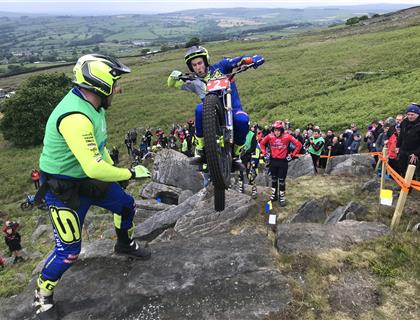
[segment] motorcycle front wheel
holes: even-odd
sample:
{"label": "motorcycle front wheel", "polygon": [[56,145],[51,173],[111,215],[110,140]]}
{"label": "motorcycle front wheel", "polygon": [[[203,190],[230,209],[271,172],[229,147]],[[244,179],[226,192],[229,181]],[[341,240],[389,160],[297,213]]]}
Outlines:
{"label": "motorcycle front wheel", "polygon": [[206,157],[211,179],[214,186],[214,207],[216,211],[222,211],[225,207],[225,190],[228,189],[230,183],[231,165],[232,161],[231,146],[230,142],[225,140],[225,132],[226,128],[225,121],[224,109],[220,99],[216,94],[210,94],[206,96],[203,106],[203,131]]}

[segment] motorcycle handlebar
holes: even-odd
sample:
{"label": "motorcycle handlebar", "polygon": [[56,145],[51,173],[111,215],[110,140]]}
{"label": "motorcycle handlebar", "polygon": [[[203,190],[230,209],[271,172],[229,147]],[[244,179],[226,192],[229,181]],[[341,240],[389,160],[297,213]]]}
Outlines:
{"label": "motorcycle handlebar", "polygon": [[[239,66],[233,70],[230,74],[226,74],[225,76],[226,76],[230,79],[231,79],[237,74],[245,71],[250,68],[254,66],[254,63],[250,64],[244,65]],[[204,81],[203,79],[199,77],[194,73],[185,73],[180,76],[179,77],[180,80],[185,81],[192,81],[198,79]]]}

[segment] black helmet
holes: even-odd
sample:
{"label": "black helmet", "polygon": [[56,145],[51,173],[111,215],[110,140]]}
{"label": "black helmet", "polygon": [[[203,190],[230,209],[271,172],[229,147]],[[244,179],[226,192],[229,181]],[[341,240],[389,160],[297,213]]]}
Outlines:
{"label": "black helmet", "polygon": [[191,61],[196,58],[198,57],[202,57],[207,68],[209,65],[209,56],[208,52],[204,47],[198,46],[191,46],[187,51],[184,57],[184,59],[188,67],[191,72],[195,72],[194,71],[191,65]]}

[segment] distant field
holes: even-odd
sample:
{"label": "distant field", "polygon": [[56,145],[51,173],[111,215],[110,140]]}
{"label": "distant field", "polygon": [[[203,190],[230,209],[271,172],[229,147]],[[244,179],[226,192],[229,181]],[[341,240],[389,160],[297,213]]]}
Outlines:
{"label": "distant field", "polygon": [[[374,119],[380,119],[402,112],[410,101],[420,101],[420,62],[417,48],[420,41],[420,26],[334,38],[334,30],[285,40],[250,42],[246,41],[210,43],[204,45],[209,49],[213,63],[225,56],[234,56],[244,54],[260,54],[266,57],[266,62],[259,70],[250,70],[238,76],[237,81],[244,109],[249,112],[253,122],[268,124],[277,119],[289,119],[294,127],[303,127],[310,122],[316,122],[323,129],[332,128],[340,131],[354,121],[362,130]],[[184,48],[144,58],[132,58],[124,60],[132,69],[132,73],[123,79],[124,94],[117,97],[108,114],[110,145],[116,145],[123,151],[123,136],[129,128],[160,127],[167,130],[174,122],[183,123],[194,115],[194,108],[198,100],[194,95],[168,88],[166,84],[167,77],[173,69],[186,70],[183,60]],[[23,197],[25,192],[32,190],[29,178],[30,168],[37,164],[40,147],[23,150],[13,148],[0,139],[0,175],[6,183],[0,185],[0,200],[6,202],[15,201]],[[29,75],[0,79],[0,88],[15,87]],[[354,74],[360,71],[382,71],[377,75],[361,80],[354,80]],[[64,72],[70,76],[72,67],[61,67],[54,71]]]}
{"label": "distant field", "polygon": [[[288,27],[294,28],[293,33],[298,33],[343,23],[347,19],[356,15],[373,15],[371,10],[353,7],[338,7],[329,9],[317,8],[308,8],[304,10],[282,9],[256,9],[246,8],[193,10],[167,14],[151,15],[130,14],[107,16],[33,16],[19,17],[18,15],[4,16],[0,13],[0,31],[2,35],[2,40],[0,44],[0,61],[5,57],[11,59],[10,63],[17,63],[40,60],[51,61],[56,57],[60,60],[71,61],[74,55],[95,51],[98,47],[108,46],[108,52],[121,56],[129,54],[133,51],[134,41],[146,41],[150,47],[159,48],[163,45],[170,46],[183,45],[192,37],[198,37],[207,41],[253,38],[267,39],[265,34],[273,32],[277,35],[285,36],[291,33]],[[375,13],[382,13],[391,10],[378,7]],[[23,54],[26,58],[16,54]]]}

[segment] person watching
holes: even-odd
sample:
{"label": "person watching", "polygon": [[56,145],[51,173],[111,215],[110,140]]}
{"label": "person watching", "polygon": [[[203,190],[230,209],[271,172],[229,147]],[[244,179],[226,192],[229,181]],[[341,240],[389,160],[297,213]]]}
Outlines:
{"label": "person watching", "polygon": [[[278,120],[273,124],[273,132],[268,135],[261,141],[260,146],[263,157],[267,154],[267,145],[270,145],[270,153],[269,168],[272,178],[272,185],[270,199],[275,202],[278,198],[280,206],[286,206],[286,200],[285,194],[286,190],[286,180],[288,168],[288,162],[296,156],[302,145],[299,141],[290,134],[286,133],[282,121]],[[293,143],[296,147],[290,156],[288,154],[288,147],[290,143]]]}
{"label": "person watching", "polygon": [[114,248],[115,254],[123,254],[140,259],[148,259],[151,255],[150,248],[140,246],[133,238],[134,228],[133,219],[135,212],[135,203],[133,197],[126,193],[120,185],[127,185],[129,179],[150,177],[150,173],[145,167],[139,166],[128,169],[115,167],[106,147],[107,138],[106,110],[111,106],[115,93],[119,91],[118,81],[122,75],[130,73],[130,69],[115,58],[97,54],[91,54],[80,57],[74,67],[75,87],[71,89],[51,113],[46,125],[43,150],[40,156],[41,186],[36,198],[44,198],[49,207],[55,238],[55,248],[46,260],[45,264],[38,278],[33,305],[39,318],[60,319],[53,298],[54,289],[62,276],[78,258],[81,248],[81,237],[83,224],[87,211],[92,204],[113,211],[117,240]]}

